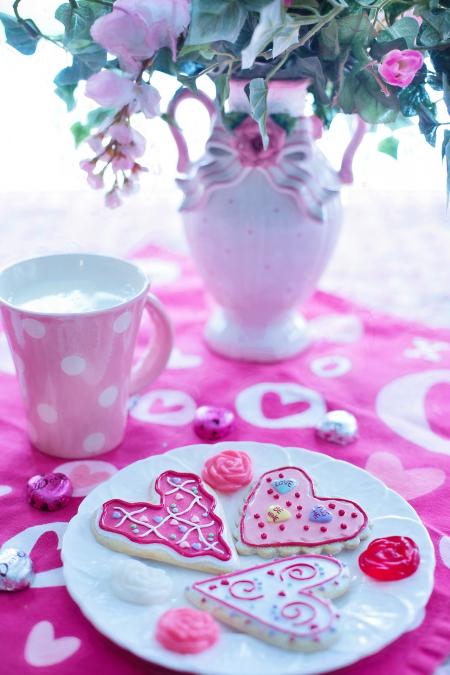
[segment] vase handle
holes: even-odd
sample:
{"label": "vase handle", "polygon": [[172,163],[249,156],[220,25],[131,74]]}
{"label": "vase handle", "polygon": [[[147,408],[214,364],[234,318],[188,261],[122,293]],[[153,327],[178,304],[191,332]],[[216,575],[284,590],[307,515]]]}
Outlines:
{"label": "vase handle", "polygon": [[206,94],[199,90],[197,94],[186,88],[180,88],[176,93],[170,102],[167,110],[167,114],[170,122],[169,127],[178,149],[178,157],[177,170],[181,173],[186,173],[191,165],[187,143],[181,130],[176,124],[175,119],[176,112],[180,103],[188,99],[193,99],[202,103],[209,113],[211,120],[216,116],[216,109],[214,103]]}
{"label": "vase handle", "polygon": [[353,181],[353,174],[352,165],[355,154],[365,135],[368,126],[364,120],[361,117],[357,116],[357,123],[356,128],[342,158],[341,167],[338,175],[342,184],[351,184]]}

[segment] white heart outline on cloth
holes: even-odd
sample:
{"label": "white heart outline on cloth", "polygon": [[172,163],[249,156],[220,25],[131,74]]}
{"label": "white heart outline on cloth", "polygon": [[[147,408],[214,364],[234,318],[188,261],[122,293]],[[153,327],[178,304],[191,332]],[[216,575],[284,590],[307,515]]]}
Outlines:
{"label": "white heart outline on cloth", "polygon": [[[185,392],[180,390],[164,389],[149,391],[140,397],[130,410],[130,416],[139,421],[152,424],[158,424],[172,426],[183,426],[188,424],[193,421],[197,406],[193,398]],[[151,412],[152,404],[158,400],[162,401],[163,405],[167,407],[174,406],[181,406],[181,410]]]}
{"label": "white heart outline on cloth", "polygon": [[[250,424],[258,427],[274,429],[291,428],[304,428],[313,427],[321,421],[326,412],[326,406],[323,398],[320,393],[315,390],[303,386],[295,382],[265,382],[252,385],[244,389],[237,395],[235,403],[236,409],[241,418]],[[286,405],[292,403],[308,403],[309,407],[301,412],[276,418],[268,418],[263,415],[262,402],[264,395],[269,393],[274,393],[278,395],[282,404]]]}
{"label": "white heart outline on cloth", "polygon": [[430,493],[438,489],[446,481],[446,475],[444,471],[437,467],[413,467],[409,469],[405,469],[401,460],[398,456],[392,453],[383,451],[372,453],[368,459],[365,467],[367,471],[381,480],[389,487],[399,493],[407,500],[411,500]]}

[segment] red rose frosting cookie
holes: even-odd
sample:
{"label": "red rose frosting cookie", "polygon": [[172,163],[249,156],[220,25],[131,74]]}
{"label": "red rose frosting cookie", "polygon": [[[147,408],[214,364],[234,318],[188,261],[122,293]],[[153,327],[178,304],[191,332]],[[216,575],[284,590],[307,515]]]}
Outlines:
{"label": "red rose frosting cookie", "polygon": [[350,581],[349,573],[346,565],[331,557],[307,554],[263,564],[240,571],[194,583],[186,592],[188,599],[197,606],[209,612],[219,620],[241,631],[282,648],[303,651],[321,650],[333,643],[339,636],[339,615],[329,599],[342,595],[348,588]]}
{"label": "red rose frosting cookie", "polygon": [[207,459],[202,472],[202,478],[211,486],[218,491],[223,493],[230,494],[248,485],[252,479],[252,463],[250,457],[244,452],[236,450],[226,450]]}
{"label": "red rose frosting cookie", "polygon": [[239,552],[244,555],[257,553],[263,557],[274,557],[278,555],[290,555],[306,551],[337,553],[344,548],[356,548],[361,540],[368,536],[368,518],[363,509],[356,503],[346,499],[331,497],[320,497],[315,494],[313,482],[305,471],[296,467],[283,467],[265,473],[260,478],[245,501],[235,535]]}
{"label": "red rose frosting cookie", "polygon": [[112,549],[138,557],[152,559],[209,572],[221,572],[238,568],[237,556],[219,507],[213,495],[202,482],[199,476],[189,473],[180,473],[171,470],[163,473],[156,479],[154,491],[159,502],[155,504],[144,502],[129,503],[120,499],[113,499],[107,502],[94,514],[92,523],[94,535],[100,543]]}

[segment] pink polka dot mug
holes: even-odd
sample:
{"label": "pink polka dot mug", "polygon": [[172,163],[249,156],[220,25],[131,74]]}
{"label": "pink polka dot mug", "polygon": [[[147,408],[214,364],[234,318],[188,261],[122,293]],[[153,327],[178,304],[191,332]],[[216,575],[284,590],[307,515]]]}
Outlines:
{"label": "pink polka dot mug", "polygon": [[[141,269],[130,262],[110,257],[92,254],[62,254],[35,258],[14,264],[0,272],[0,311],[16,370],[26,414],[28,436],[33,446],[51,455],[68,458],[85,458],[111,451],[122,441],[125,431],[128,398],[150,384],[166,366],[172,347],[172,330],[167,314],[157,299],[149,292],[149,280]],[[148,312],[154,328],[149,348],[137,365],[132,367],[136,339],[144,308]]]}

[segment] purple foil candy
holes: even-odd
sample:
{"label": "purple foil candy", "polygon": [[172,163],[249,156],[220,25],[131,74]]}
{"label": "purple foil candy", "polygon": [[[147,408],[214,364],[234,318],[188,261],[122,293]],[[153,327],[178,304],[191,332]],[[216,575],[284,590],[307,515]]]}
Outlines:
{"label": "purple foil candy", "polygon": [[56,511],[66,506],[70,500],[73,492],[73,487],[69,477],[62,473],[47,473],[49,474],[37,475],[30,478],[27,484],[27,498],[30,505],[37,509],[45,511]]}
{"label": "purple foil candy", "polygon": [[232,411],[227,409],[213,406],[201,406],[196,411],[193,424],[195,433],[201,438],[205,440],[212,441],[221,439],[228,435],[232,429],[234,424],[234,415]]}

